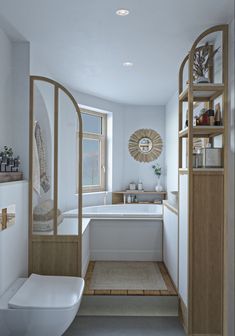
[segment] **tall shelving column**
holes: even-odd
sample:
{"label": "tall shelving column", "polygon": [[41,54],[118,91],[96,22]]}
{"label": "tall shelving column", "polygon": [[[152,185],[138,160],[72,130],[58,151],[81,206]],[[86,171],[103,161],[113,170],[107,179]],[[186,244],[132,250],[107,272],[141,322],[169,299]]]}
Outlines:
{"label": "tall shelving column", "polygon": [[[179,202],[179,289],[181,317],[189,335],[223,335],[224,271],[224,242],[226,222],[227,148],[228,69],[228,25],[221,25],[210,28],[199,36],[181,65],[179,73]],[[209,73],[211,82],[207,84],[194,83],[193,75],[194,55],[199,45],[211,34],[220,32],[222,35],[221,47],[222,53],[222,83],[213,83],[213,72]],[[193,168],[193,150],[194,138],[208,138],[213,144],[213,139],[219,135],[223,137],[223,168]],[[223,126],[193,126],[194,102],[208,103],[210,108],[214,108],[214,102],[219,96],[222,101]],[[188,114],[188,127],[183,129],[183,102],[187,102]],[[187,141],[187,167],[183,167],[183,141],[186,137]],[[188,84],[183,90],[183,74],[186,64],[188,64]]]}

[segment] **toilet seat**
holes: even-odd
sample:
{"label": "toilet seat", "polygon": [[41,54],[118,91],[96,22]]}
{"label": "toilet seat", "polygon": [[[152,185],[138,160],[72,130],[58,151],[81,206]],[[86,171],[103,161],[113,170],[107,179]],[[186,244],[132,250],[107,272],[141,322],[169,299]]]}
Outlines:
{"label": "toilet seat", "polygon": [[21,287],[11,299],[8,303],[8,308],[19,309],[63,309],[70,308],[77,304],[81,299],[84,287],[84,279],[75,277],[49,276],[45,276],[34,274],[32,274],[24,283]]}

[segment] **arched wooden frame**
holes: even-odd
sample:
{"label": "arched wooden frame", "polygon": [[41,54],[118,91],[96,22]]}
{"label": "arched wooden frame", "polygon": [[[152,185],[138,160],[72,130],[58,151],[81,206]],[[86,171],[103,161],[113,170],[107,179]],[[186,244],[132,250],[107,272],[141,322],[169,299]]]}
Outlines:
{"label": "arched wooden frame", "polygon": [[[75,99],[67,89],[59,83],[49,78],[40,76],[30,76],[30,112],[29,139],[29,274],[34,273],[49,275],[61,275],[82,276],[82,121],[80,109]],[[34,235],[33,232],[33,140],[34,110],[34,90],[35,82],[41,82],[49,84],[53,87],[54,91],[54,184],[53,182],[54,204],[53,235]],[[78,235],[57,235],[57,219],[58,197],[58,124],[59,102],[59,89],[71,100],[76,112],[78,120],[78,147],[79,151],[78,164],[78,176],[77,180],[78,202]]]}
{"label": "arched wooden frame", "polygon": [[[222,90],[222,99],[223,121],[224,129],[223,136],[224,158],[224,163],[223,178],[224,182],[223,191],[224,195],[223,200],[224,222],[222,226],[221,241],[222,255],[221,260],[217,261],[221,263],[221,279],[222,287],[221,291],[220,308],[222,313],[221,320],[221,327],[222,325],[221,335],[226,333],[226,327],[224,322],[226,318],[226,314],[225,301],[227,300],[226,287],[224,280],[226,276],[227,272],[225,268],[226,263],[224,261],[226,257],[226,253],[225,248],[226,244],[227,210],[227,174],[228,132],[227,127],[228,121],[227,117],[228,101],[228,25],[218,25],[204,31],[195,41],[189,53],[184,59],[179,70],[179,81],[178,85],[179,89],[179,99],[183,92],[183,75],[186,64],[188,63],[188,86],[187,91],[188,113],[188,141],[187,145],[188,157],[188,184],[189,206],[192,210],[193,204],[193,157],[192,153],[193,145],[193,126],[194,92],[193,72],[194,56],[200,42],[207,36],[213,33],[220,32],[222,33]],[[188,308],[186,309],[182,308],[183,316],[186,311],[189,312],[182,317],[186,328],[189,335],[194,334],[195,322],[195,314],[194,310],[195,304],[195,287],[192,264],[196,261],[194,260],[193,221],[193,212],[189,210],[188,219],[188,237],[189,237],[188,252]],[[179,116],[178,127],[179,133],[182,129],[183,101],[179,100]],[[179,168],[182,168],[182,144],[183,138],[179,137],[178,149],[179,159]],[[213,107],[213,100],[220,95],[216,93],[208,102],[210,110]],[[213,79],[212,68],[210,73],[209,71],[209,78]],[[204,102],[205,100],[196,99],[199,102]],[[184,173],[184,170],[179,174]]]}
{"label": "arched wooden frame", "polygon": [[[143,162],[150,162],[156,160],[160,155],[162,151],[163,146],[163,142],[161,136],[155,130],[149,129],[140,129],[136,131],[135,131],[130,137],[128,145],[128,148],[131,155],[136,161]],[[141,151],[140,146],[140,141],[145,138],[151,140],[151,149],[147,152],[145,152]]]}

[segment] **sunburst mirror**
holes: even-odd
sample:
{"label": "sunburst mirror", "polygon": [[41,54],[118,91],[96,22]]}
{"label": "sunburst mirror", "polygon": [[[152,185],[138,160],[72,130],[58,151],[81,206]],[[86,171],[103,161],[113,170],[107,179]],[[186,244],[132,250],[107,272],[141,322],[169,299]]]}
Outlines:
{"label": "sunburst mirror", "polygon": [[130,136],[128,147],[131,155],[135,160],[136,160],[140,162],[150,162],[156,160],[160,155],[162,151],[163,146],[163,142],[161,136],[155,131],[151,129],[140,129],[136,131]]}

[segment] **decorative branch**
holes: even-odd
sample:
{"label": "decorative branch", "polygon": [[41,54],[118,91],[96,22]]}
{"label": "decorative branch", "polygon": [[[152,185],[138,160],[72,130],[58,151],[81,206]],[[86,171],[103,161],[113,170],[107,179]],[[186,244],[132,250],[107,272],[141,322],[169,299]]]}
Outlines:
{"label": "decorative branch", "polygon": [[210,51],[210,47],[208,41],[204,46],[198,47],[195,52],[194,57],[193,74],[194,80],[196,80],[200,77],[205,77],[209,70],[209,68],[212,64],[213,66],[213,61],[214,57],[218,51],[219,51],[220,47],[216,48],[211,54]]}

